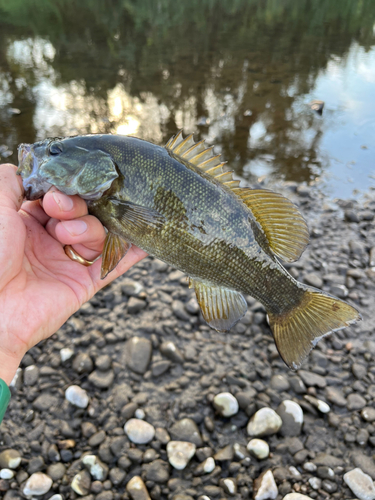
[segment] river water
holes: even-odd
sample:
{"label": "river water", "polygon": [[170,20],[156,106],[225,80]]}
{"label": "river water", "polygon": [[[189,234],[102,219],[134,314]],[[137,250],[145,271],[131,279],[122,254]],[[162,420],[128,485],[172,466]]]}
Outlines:
{"label": "river water", "polygon": [[[375,0],[202,0],[156,0],[82,0],[78,2],[70,0],[0,0],[0,160],[16,162],[17,144],[51,137],[102,132],[134,135],[163,145],[179,128],[213,144],[236,173],[251,183],[266,175],[276,179],[309,183],[322,181],[325,190],[333,197],[345,198],[375,185]],[[310,103],[314,100],[325,101],[322,115],[312,110]]]}

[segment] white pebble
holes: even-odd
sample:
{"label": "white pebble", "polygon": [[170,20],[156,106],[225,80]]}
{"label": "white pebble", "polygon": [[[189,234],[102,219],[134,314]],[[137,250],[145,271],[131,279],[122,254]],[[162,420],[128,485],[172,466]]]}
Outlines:
{"label": "white pebble", "polygon": [[63,363],[71,358],[74,354],[74,350],[70,348],[64,348],[60,350],[60,356],[61,360]]}
{"label": "white pebble", "polygon": [[331,408],[330,407],[327,403],[323,401],[318,399],[317,402],[317,409],[322,413],[329,413]]}
{"label": "white pebble", "polygon": [[215,461],[212,457],[208,457],[202,464],[203,469],[205,473],[210,473],[214,470],[215,466]]}
{"label": "white pebble", "polygon": [[271,470],[269,470],[262,475],[260,484],[254,497],[254,500],[275,500],[278,494],[278,490]]}
{"label": "white pebble", "polygon": [[295,492],[293,492],[288,494],[282,499],[285,500],[312,500],[311,497]]}
{"label": "white pebble", "polygon": [[82,460],[84,464],[88,469],[90,473],[93,478],[99,481],[103,481],[106,477],[108,472],[106,468],[95,455],[85,455]]}
{"label": "white pebble", "polygon": [[296,423],[302,424],[303,422],[303,411],[300,405],[297,403],[291,400],[285,400],[281,403],[283,403],[285,412],[293,416],[294,419]]}
{"label": "white pebble", "polygon": [[247,449],[250,453],[252,455],[256,458],[260,460],[267,458],[269,455],[269,446],[267,442],[263,440],[255,438],[250,441],[247,446]]}
{"label": "white pebble", "polygon": [[38,472],[31,475],[28,479],[23,490],[23,494],[26,496],[43,495],[49,491],[52,486],[53,481],[48,475]]}
{"label": "white pebble", "polygon": [[234,495],[236,492],[236,486],[233,480],[229,478],[227,478],[223,480],[223,481],[227,489],[229,494]]}
{"label": "white pebble", "polygon": [[290,466],[289,469],[290,472],[294,478],[299,480],[300,479],[303,477],[296,467],[292,466]]}
{"label": "white pebble", "polygon": [[344,481],[356,496],[360,500],[371,500],[375,499],[375,489],[374,484],[370,476],[366,474],[359,468],[356,468],[346,473],[343,477]]}
{"label": "white pebble", "polygon": [[317,490],[321,488],[322,482],[320,478],[314,477],[312,477],[308,479],[310,486],[315,490]]}
{"label": "white pebble", "polygon": [[66,400],[70,402],[71,404],[80,408],[85,408],[88,406],[89,402],[89,397],[86,391],[80,387],[76,385],[71,385],[73,386],[68,387],[65,392],[65,396]]}
{"label": "white pebble", "polygon": [[52,496],[47,500],[63,500],[63,498],[60,494],[56,494]]}
{"label": "white pebble", "polygon": [[167,445],[167,451],[168,459],[170,463],[175,469],[179,470],[183,470],[186,466],[195,453],[196,449],[196,445],[192,443],[183,441],[170,441]]}
{"label": "white pebble", "polygon": [[14,477],[14,473],[11,469],[5,468],[0,470],[0,478],[3,479],[8,480],[6,479],[11,479]]}
{"label": "white pebble", "polygon": [[265,407],[266,408],[262,408],[255,413],[250,420],[247,427],[247,431],[250,436],[259,437],[270,435],[278,432],[282,425],[282,421],[280,417],[273,409]]}
{"label": "white pebble", "polygon": [[222,416],[226,417],[230,417],[238,413],[239,405],[237,400],[231,393],[227,392],[222,393],[218,394],[214,397],[213,403],[215,408]]}
{"label": "white pebble", "polygon": [[132,418],[125,423],[124,430],[128,437],[133,443],[138,444],[145,444],[150,442],[154,438],[155,434],[155,429],[152,425],[145,421],[136,418]]}
{"label": "white pebble", "polygon": [[303,465],[303,469],[308,472],[315,472],[317,470],[317,466],[312,462],[305,462]]}
{"label": "white pebble", "polygon": [[136,418],[143,420],[145,417],[146,416],[144,410],[142,409],[137,409],[134,414]]}

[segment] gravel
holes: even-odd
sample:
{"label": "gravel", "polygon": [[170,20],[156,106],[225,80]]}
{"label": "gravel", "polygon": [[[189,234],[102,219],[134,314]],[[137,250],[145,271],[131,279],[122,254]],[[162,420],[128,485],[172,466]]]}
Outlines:
{"label": "gravel", "polygon": [[375,193],[371,190],[359,200],[340,200],[328,205],[322,194],[309,187],[309,196],[297,189],[285,191],[301,208],[311,230],[310,244],[300,260],[285,266],[297,280],[340,294],[360,309],[364,319],[361,323],[322,339],[297,372],[289,371],[278,356],[262,305],[247,296],[249,310],[229,335],[213,331],[203,321],[194,295],[183,274],[154,259],[147,258],[90,300],[50,339],[31,349],[25,356],[11,386],[12,398],[0,430],[0,497],[9,500],[22,499],[25,488],[50,488],[44,493],[33,495],[44,500],[72,500],[80,496],[88,500],[198,500],[268,498],[283,500],[317,500],[351,498],[373,498],[375,431],[375,342],[372,338],[375,306],[375,225],[374,221]]}

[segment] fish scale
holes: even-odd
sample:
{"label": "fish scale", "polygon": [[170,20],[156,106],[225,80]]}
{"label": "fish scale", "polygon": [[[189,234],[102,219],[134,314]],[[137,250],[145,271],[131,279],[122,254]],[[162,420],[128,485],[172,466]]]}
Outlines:
{"label": "fish scale", "polygon": [[52,184],[68,195],[77,194],[87,200],[89,213],[95,215],[108,230],[103,252],[101,276],[105,277],[118,263],[132,244],[186,273],[195,292],[204,317],[210,326],[220,331],[228,331],[246,312],[247,306],[244,294],[251,295],[262,303],[267,311],[277,347],[287,365],[296,369],[320,337],[347,326],[360,318],[358,311],[343,301],[297,281],[282,266],[278,258],[291,262],[299,258],[308,242],[307,226],[297,207],[281,195],[267,190],[241,188],[230,172],[223,170],[224,162],[203,142],[195,143],[191,135],[184,139],[180,131],[164,148],[136,138],[111,135],[95,135],[46,140],[32,145],[21,145],[19,149],[20,165],[17,173],[22,176],[26,194],[29,199],[39,199]]}

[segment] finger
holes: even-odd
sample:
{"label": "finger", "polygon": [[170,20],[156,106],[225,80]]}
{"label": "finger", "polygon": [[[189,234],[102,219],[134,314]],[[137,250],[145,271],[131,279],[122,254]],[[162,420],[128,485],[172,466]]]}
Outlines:
{"label": "finger", "polygon": [[74,245],[81,244],[92,250],[101,252],[106,235],[104,228],[100,222],[96,217],[89,215],[77,219],[66,221],[58,221],[56,224],[52,218],[48,224],[54,232],[54,237],[64,245]]}
{"label": "finger", "polygon": [[21,210],[27,213],[34,218],[41,224],[45,226],[50,219],[50,218],[45,212],[41,206],[39,202],[39,200],[35,201],[25,201],[22,205]]}
{"label": "finger", "polygon": [[76,195],[72,196],[68,196],[62,193],[55,188],[51,188],[51,190],[47,192],[43,199],[43,208],[50,217],[62,220],[70,220],[87,215],[88,211],[86,202],[83,199]]}
{"label": "finger", "polygon": [[0,167],[0,206],[5,208],[5,207],[13,209],[17,211],[20,209],[23,200],[24,192],[22,182],[22,178],[16,175],[17,167],[11,164],[2,164]]}

